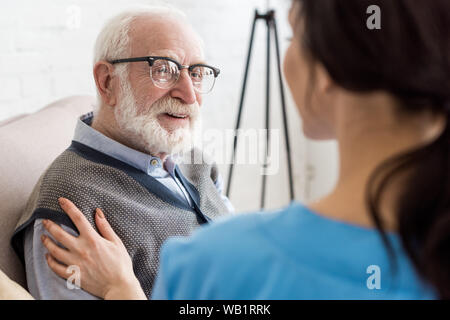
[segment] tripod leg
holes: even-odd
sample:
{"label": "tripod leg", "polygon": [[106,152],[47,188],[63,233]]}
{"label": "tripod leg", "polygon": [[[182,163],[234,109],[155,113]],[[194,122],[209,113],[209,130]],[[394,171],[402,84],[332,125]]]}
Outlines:
{"label": "tripod leg", "polygon": [[290,193],[291,202],[294,198],[294,194],[293,177],[291,159],[291,153],[289,139],[289,133],[288,128],[286,107],[285,102],[284,89],[282,77],[281,72],[280,55],[278,34],[277,29],[275,17],[274,16],[272,21],[273,25],[275,39],[276,49],[276,55],[279,80],[280,91],[282,110],[284,129],[285,141],[287,162]]}
{"label": "tripod leg", "polygon": [[243,83],[241,93],[238,114],[235,129],[235,133],[233,145],[233,149],[231,162],[228,174],[227,187],[226,192],[226,196],[229,197],[231,186],[232,177],[234,164],[235,160],[236,152],[238,137],[238,130],[240,126],[240,122],[242,113],[243,105],[245,94],[249,68],[252,50],[256,22],[258,18],[258,13],[255,9],[255,14],[252,26],[247,58],[245,70]]}
{"label": "tripod leg", "polygon": [[267,28],[267,46],[266,51],[267,49],[266,74],[266,103],[265,118],[266,140],[265,146],[264,167],[264,172],[262,181],[261,204],[261,209],[264,209],[266,188],[266,177],[267,179],[266,173],[269,150],[270,132],[270,72],[270,44],[271,40],[270,31],[270,20],[268,19],[266,20]]}

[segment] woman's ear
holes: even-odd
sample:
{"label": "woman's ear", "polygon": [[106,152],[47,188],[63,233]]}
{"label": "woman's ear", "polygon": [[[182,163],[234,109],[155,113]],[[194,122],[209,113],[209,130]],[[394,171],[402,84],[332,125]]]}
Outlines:
{"label": "woman's ear", "polygon": [[109,106],[115,106],[117,99],[117,89],[116,78],[114,75],[114,69],[113,65],[105,61],[99,61],[94,65],[93,72],[94,77],[97,89],[102,99],[103,103]]}
{"label": "woman's ear", "polygon": [[317,125],[315,138],[323,140],[328,139],[336,139],[336,113],[338,109],[337,107],[341,99],[340,96],[341,91],[333,80],[324,66],[320,63],[314,63],[315,72],[313,96],[314,104],[314,112],[317,116],[316,121]]}
{"label": "woman's ear", "polygon": [[322,64],[318,63],[316,63],[314,67],[316,68],[315,73],[315,89],[319,95],[320,96],[326,97],[333,92],[335,88],[335,84],[328,72]]}

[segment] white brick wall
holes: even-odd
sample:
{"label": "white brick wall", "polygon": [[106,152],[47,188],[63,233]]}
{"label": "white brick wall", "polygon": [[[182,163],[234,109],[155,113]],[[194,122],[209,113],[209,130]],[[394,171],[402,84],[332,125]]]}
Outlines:
{"label": "white brick wall", "polygon": [[[150,0],[17,0],[2,2],[0,17],[0,121],[18,114],[34,112],[56,99],[75,94],[96,94],[91,68],[92,50],[97,33],[107,18],[131,5],[155,3]],[[158,2],[172,4],[184,11],[205,41],[207,57],[211,64],[219,66],[222,72],[213,92],[206,96],[203,109],[206,128],[233,129],[237,110],[253,12],[256,7],[265,10],[269,1],[264,0],[168,0]],[[317,150],[314,144],[308,143],[300,133],[300,122],[288,93],[288,109],[296,187],[296,198],[302,200],[306,197],[316,197],[325,192],[333,183],[336,173],[335,162],[322,165],[327,168],[325,176],[317,175],[320,179],[308,180],[304,173],[308,163],[314,163],[316,158],[330,158],[330,146],[318,152],[312,152],[315,158],[310,158],[306,153],[307,149]],[[257,27],[257,32],[242,124],[243,128],[262,127],[264,104],[265,26],[261,21]],[[231,198],[239,210],[258,209],[260,184],[259,165],[236,166]],[[267,204],[271,209],[288,203],[287,183],[284,162],[283,140],[281,143],[280,174],[268,177]],[[290,34],[286,19],[289,1],[272,1],[272,5],[277,11],[281,45],[283,53],[287,45],[286,39]],[[272,83],[273,98],[272,111],[272,127],[281,128],[277,80],[274,75]],[[227,165],[221,165],[222,174],[226,177]],[[321,168],[316,168],[315,172],[322,172]]]}

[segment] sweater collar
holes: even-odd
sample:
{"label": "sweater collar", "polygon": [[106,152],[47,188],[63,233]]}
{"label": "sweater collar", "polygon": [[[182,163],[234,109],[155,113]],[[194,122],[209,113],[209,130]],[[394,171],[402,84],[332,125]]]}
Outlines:
{"label": "sweater collar", "polygon": [[130,165],[152,176],[157,176],[163,173],[166,169],[173,176],[175,168],[178,159],[168,156],[165,161],[165,170],[164,169],[162,160],[158,157],[153,156],[136,150],[122,144],[104,135],[91,127],[93,116],[93,112],[89,112],[78,119],[73,140],[83,144],[89,147]]}

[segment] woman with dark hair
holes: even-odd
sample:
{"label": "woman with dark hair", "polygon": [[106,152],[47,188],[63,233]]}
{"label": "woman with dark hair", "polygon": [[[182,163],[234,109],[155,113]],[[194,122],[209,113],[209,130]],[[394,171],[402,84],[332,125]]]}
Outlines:
{"label": "woman with dark hair", "polygon": [[[450,299],[450,2],[446,0],[421,1],[395,0],[294,0],[288,17],[294,34],[284,62],[285,76],[303,122],[304,133],[311,139],[336,139],[339,145],[340,171],[337,185],[329,195],[317,202],[306,205],[294,202],[287,207],[276,211],[241,215],[201,228],[190,237],[169,239],[163,246],[159,272],[151,298],[158,299]],[[48,239],[44,241],[49,251],[48,264],[58,274],[66,279],[65,265],[76,264],[82,268],[81,287],[103,298],[145,298],[134,276],[130,259],[122,243],[109,226],[100,209],[95,220],[102,237],[98,235],[72,203],[65,199],[61,205],[77,225],[81,235],[74,239],[53,223],[47,222],[48,231],[68,249],[61,249]],[[369,29],[366,24],[369,5],[378,5],[381,10],[381,29]]]}

